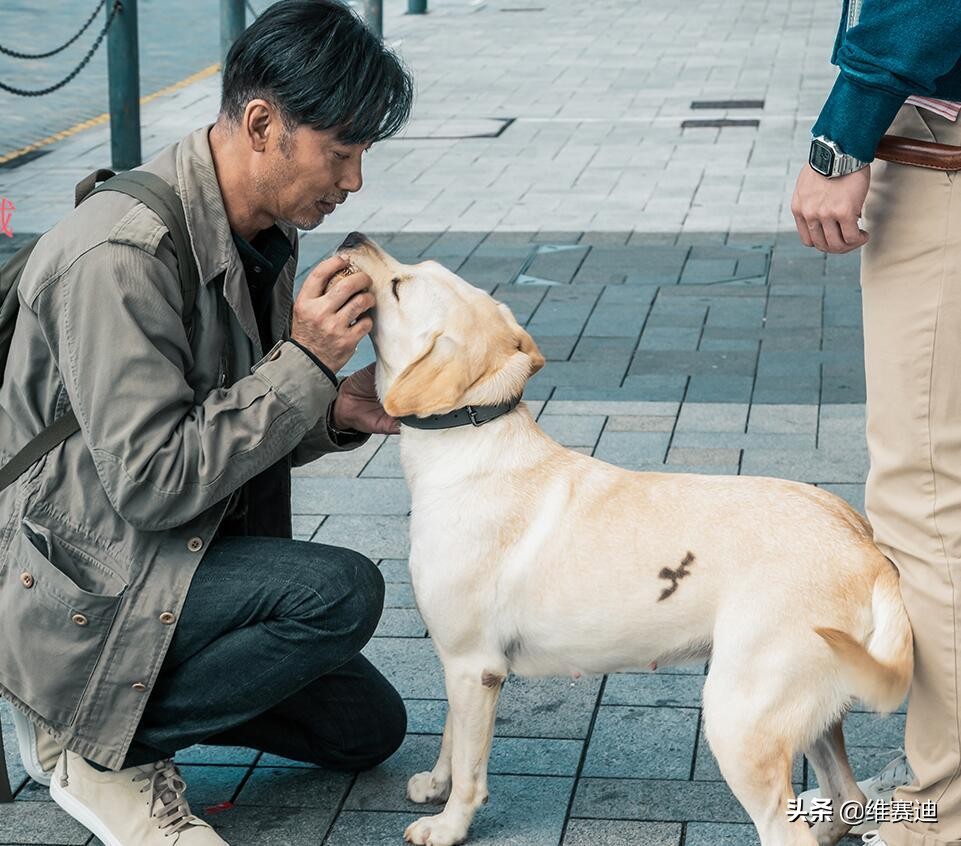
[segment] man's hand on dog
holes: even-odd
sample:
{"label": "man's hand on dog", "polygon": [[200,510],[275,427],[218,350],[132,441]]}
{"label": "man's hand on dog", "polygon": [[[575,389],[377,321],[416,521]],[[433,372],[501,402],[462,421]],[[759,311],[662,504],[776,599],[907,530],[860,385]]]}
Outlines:
{"label": "man's hand on dog", "polygon": [[369,289],[372,283],[370,277],[363,273],[356,273],[331,281],[335,275],[347,268],[347,259],[337,256],[319,263],[307,277],[293,307],[291,337],[309,349],[328,367],[335,372],[339,371],[354,353],[358,344],[372,329],[372,318],[365,313],[374,306],[375,300]]}
{"label": "man's hand on dog", "polygon": [[332,409],[332,422],[335,428],[341,430],[351,430],[377,434],[399,434],[400,428],[395,418],[387,414],[377,396],[375,385],[375,365],[371,364],[348,377],[341,385]]}

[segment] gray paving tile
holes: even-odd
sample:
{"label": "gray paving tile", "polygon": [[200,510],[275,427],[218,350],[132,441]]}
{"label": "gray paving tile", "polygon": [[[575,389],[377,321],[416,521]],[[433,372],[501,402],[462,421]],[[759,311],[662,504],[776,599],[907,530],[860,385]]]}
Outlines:
{"label": "gray paving tile", "polygon": [[571,819],[561,846],[597,846],[602,843],[606,846],[669,846],[677,846],[681,843],[682,829],[681,824],[663,823],[646,823],[618,820],[593,820]]}
{"label": "gray paving tile", "polygon": [[241,805],[213,814],[201,814],[228,843],[235,844],[256,844],[260,846],[302,846],[307,843],[316,843],[334,820],[336,807],[301,806],[286,803],[283,794],[277,794],[273,803],[262,806]]}
{"label": "gray paving tile", "polygon": [[670,441],[670,434],[665,432],[637,432],[605,431],[600,437],[594,454],[598,458],[625,467],[632,467],[637,465],[663,461]]}
{"label": "gray paving tile", "polygon": [[395,608],[412,609],[416,607],[412,585],[408,582],[391,582],[386,585],[384,608]]}
{"label": "gray paving tile", "polygon": [[864,747],[903,748],[904,726],[905,720],[904,715],[896,713],[886,716],[880,716],[875,714],[854,712],[848,715],[844,722],[844,737],[847,745]]}
{"label": "gray paving tile", "polygon": [[688,822],[692,821],[749,822],[749,818],[724,782],[694,782],[678,780],[589,778],[582,778],[578,784],[572,809],[572,816],[588,818]]}
{"label": "gray paving tile", "polygon": [[816,430],[818,421],[818,410],[816,405],[780,404],[757,405],[751,408],[748,424],[748,433],[802,433]]}
{"label": "gray paving tile", "polygon": [[360,471],[363,478],[394,478],[399,479],[403,478],[403,470],[400,462],[399,443],[399,438],[393,437],[384,442],[373,456]]}
{"label": "gray paving tile", "polygon": [[263,806],[328,809],[334,812],[346,794],[354,777],[350,774],[330,771],[319,768],[291,767],[257,767],[234,800],[237,806]]}
{"label": "gray paving tile", "polygon": [[550,400],[546,407],[544,413],[563,415],[623,415],[669,417],[673,418],[678,414],[679,403],[674,402],[614,400],[586,400],[582,401],[562,400]]}
{"label": "gray paving tile", "polygon": [[409,517],[397,515],[335,515],[328,518],[315,534],[312,540],[319,543],[350,548],[360,552],[372,559],[389,558],[403,558],[408,555],[409,547],[408,537]]}
{"label": "gray paving tile", "polygon": [[673,416],[635,415],[615,415],[608,417],[605,428],[609,431],[624,432],[643,432],[647,431],[660,432],[670,432],[674,429],[675,420]]}
{"label": "gray paving tile", "polygon": [[252,765],[259,754],[256,750],[242,747],[231,746],[195,745],[176,753],[175,761],[178,765],[191,764],[210,764],[244,766]]}
{"label": "gray paving tile", "polygon": [[745,403],[700,403],[687,400],[681,407],[677,422],[676,432],[732,432],[743,433],[746,428],[749,405]]}
{"label": "gray paving tile", "polygon": [[406,559],[389,559],[384,559],[379,562],[379,567],[386,583],[410,583],[410,575],[408,563]]}
{"label": "gray paving tile", "polygon": [[249,767],[213,765],[180,765],[180,770],[188,786],[186,796],[192,808],[201,809],[231,801],[242,781],[249,771]]}
{"label": "gray paving tile", "polygon": [[391,637],[422,638],[427,636],[427,629],[417,610],[413,608],[385,608],[383,612],[378,626],[374,634],[375,637]]}
{"label": "gray paving tile", "polygon": [[670,465],[699,466],[719,466],[736,468],[740,459],[741,450],[728,448],[711,448],[672,446],[668,454],[666,463]]}
{"label": "gray paving tile", "polygon": [[868,466],[867,453],[851,453],[821,450],[797,451],[786,453],[772,450],[758,449],[745,452],[740,471],[746,475],[772,476],[817,484],[830,483],[856,484],[865,478]]}
{"label": "gray paving tile", "polygon": [[[662,671],[642,673],[621,673],[609,675],[602,701],[604,705],[619,705],[665,707],[700,707],[704,679],[703,672],[703,665],[692,665],[685,668],[670,668]],[[688,669],[686,673],[676,672],[682,669]]]}
{"label": "gray paving tile", "polygon": [[688,779],[691,771],[697,734],[698,710],[693,708],[624,706],[603,706],[599,709],[583,770],[584,777],[598,777]]}
{"label": "gray paving tile", "polygon": [[691,823],[686,828],[685,846],[759,846],[759,841],[755,827],[751,824],[705,823]]}
{"label": "gray paving tile", "polygon": [[593,447],[596,443],[606,420],[603,416],[575,416],[542,414],[538,420],[539,425],[544,429],[547,434],[565,446],[584,446]]}
{"label": "gray paving tile", "polygon": [[352,479],[331,477],[323,478],[300,477],[292,479],[292,501],[295,512],[305,514],[336,515],[341,514],[407,514],[410,509],[410,499],[406,483],[401,479],[378,479],[368,478]]}
{"label": "gray paving tile", "polygon": [[423,698],[446,699],[442,667],[430,640],[422,639],[381,637],[373,640],[363,650],[364,655],[379,669],[404,698]]}
{"label": "gray paving tile", "polygon": [[0,842],[46,846],[82,846],[90,837],[90,833],[52,802],[16,802],[3,806],[0,815]]}

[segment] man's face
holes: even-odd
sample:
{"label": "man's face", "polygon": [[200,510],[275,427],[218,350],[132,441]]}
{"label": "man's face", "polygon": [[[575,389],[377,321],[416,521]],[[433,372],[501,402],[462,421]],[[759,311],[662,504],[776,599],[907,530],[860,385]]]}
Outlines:
{"label": "man's face", "polygon": [[370,144],[344,144],[338,140],[336,130],[316,130],[302,124],[293,130],[270,133],[257,170],[252,177],[257,193],[257,202],[275,219],[305,230],[313,230],[351,193],[360,190],[362,183],[362,157]]}

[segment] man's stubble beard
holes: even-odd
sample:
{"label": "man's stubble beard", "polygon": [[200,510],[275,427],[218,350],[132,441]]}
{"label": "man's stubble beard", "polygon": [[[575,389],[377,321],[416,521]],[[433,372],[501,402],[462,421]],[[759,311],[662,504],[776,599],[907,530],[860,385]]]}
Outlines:
{"label": "man's stubble beard", "polygon": [[[276,204],[279,200],[283,187],[288,185],[295,181],[292,167],[286,167],[279,162],[271,166],[269,170],[256,176],[254,180],[256,193],[261,196],[267,196],[273,198]],[[289,219],[279,215],[275,218],[275,222],[293,226],[304,231],[309,231],[317,228],[324,218],[318,209],[315,217],[293,217]]]}

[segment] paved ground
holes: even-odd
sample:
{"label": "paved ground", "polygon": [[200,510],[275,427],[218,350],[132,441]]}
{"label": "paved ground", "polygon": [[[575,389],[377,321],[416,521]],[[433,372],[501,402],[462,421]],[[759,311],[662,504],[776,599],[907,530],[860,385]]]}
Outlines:
{"label": "paved ground", "polygon": [[[701,0],[669,7],[651,2],[554,0],[542,9],[532,0],[432,0],[433,14],[417,19],[388,10],[388,34],[415,72],[420,96],[408,137],[378,145],[369,158],[367,187],[323,229],[302,238],[303,272],[332,249],[347,230],[361,227],[401,258],[434,257],[510,304],[550,360],[526,392],[542,426],[562,443],[634,469],[778,475],[827,486],[861,508],[865,462],[858,257],[823,257],[798,246],[784,203],[805,148],[806,133],[833,75],[827,61],[837,9],[830,0]],[[492,797],[472,829],[474,843],[544,846],[747,846],[757,839],[722,780],[699,727],[703,666],[580,680],[509,680],[501,702],[491,768]],[[235,803],[210,817],[233,844],[393,844],[419,811],[403,800],[406,777],[433,764],[445,709],[440,669],[414,604],[406,572],[408,499],[398,463],[397,438],[375,438],[363,449],[299,469],[293,492],[298,538],[353,545],[378,561],[388,583],[387,608],[367,654],[389,675],[409,703],[410,733],[402,750],[384,766],[354,778],[244,751],[195,747],[180,756],[195,809]],[[107,160],[107,130],[97,127],[61,143],[39,160],[0,170],[0,194],[17,203],[12,225],[21,237],[48,227],[68,206],[72,183]],[[8,758],[19,791],[14,805],[0,809],[0,844],[87,844],[88,836],[27,782],[14,755],[4,710]],[[150,103],[144,110],[145,147],[150,154],[216,113],[216,77]],[[858,711],[845,724],[850,755],[859,775],[880,767],[901,743],[903,713],[882,719]],[[764,99],[758,110],[692,109],[693,100]],[[759,119],[758,127],[681,128],[683,119]],[[794,781],[809,784],[808,768],[798,760]],[[370,360],[364,345],[351,367]]]}

